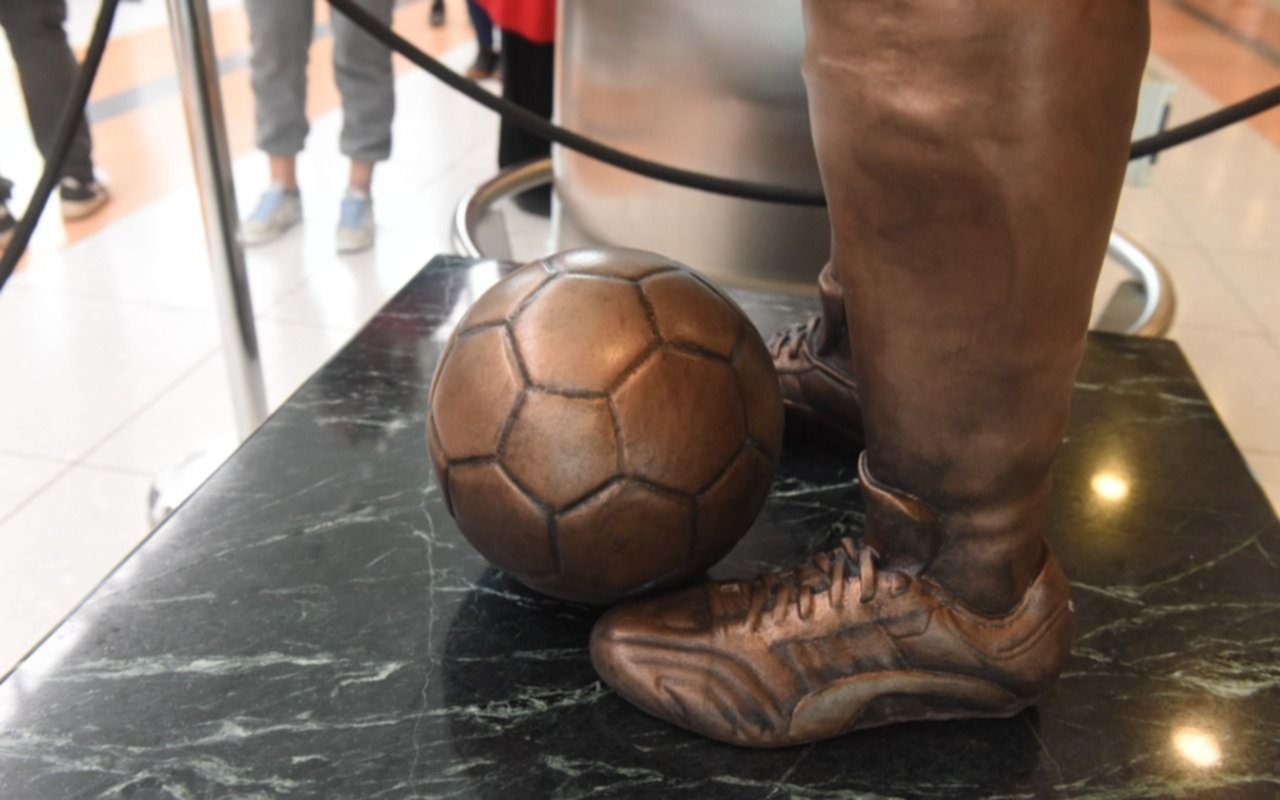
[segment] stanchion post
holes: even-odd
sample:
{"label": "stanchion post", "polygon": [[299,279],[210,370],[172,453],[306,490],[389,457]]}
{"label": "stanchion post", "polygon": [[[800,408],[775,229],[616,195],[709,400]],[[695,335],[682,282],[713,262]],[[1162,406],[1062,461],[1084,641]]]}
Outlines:
{"label": "stanchion post", "polygon": [[167,0],[172,42],[192,152],[196,184],[201,204],[224,354],[238,431],[243,440],[266,418],[267,408],[256,329],[244,257],[237,235],[239,217],[234,191],[220,87],[207,0]]}

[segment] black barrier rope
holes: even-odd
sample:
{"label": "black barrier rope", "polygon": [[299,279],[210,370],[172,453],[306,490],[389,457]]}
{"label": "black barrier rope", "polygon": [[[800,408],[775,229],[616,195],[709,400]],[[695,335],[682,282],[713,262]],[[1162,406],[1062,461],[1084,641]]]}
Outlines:
{"label": "black barrier rope", "polygon": [[60,181],[62,171],[70,150],[75,132],[83,120],[86,104],[101,62],[120,0],[103,0],[90,40],[83,64],[61,116],[52,147],[46,157],[43,171],[25,211],[14,231],[14,235],[0,258],[0,289],[8,281],[26,248],[53,189]]}
{"label": "black barrier rope", "polygon": [[[773,203],[807,206],[825,206],[826,202],[822,193],[787,188],[708,175],[654,162],[614,148],[559,126],[505,99],[495,95],[456,73],[397,34],[351,0],[327,0],[331,5],[376,39],[455,90],[469,97],[525,131],[619,168],[669,183],[712,193]],[[1149,157],[1164,150],[1206,135],[1280,105],[1280,85],[1203,117],[1131,144],[1130,160]]]}
{"label": "black barrier rope", "polygon": [[1133,143],[1131,147],[1130,158],[1134,160],[1152,156],[1162,151],[1207,135],[1248,118],[1280,106],[1280,84],[1214,112],[1179,126]]}
{"label": "black barrier rope", "polygon": [[[490,92],[458,74],[381,23],[352,0],[326,0],[368,34],[442,82],[494,112],[521,129],[621,169],[672,184],[716,194],[787,205],[825,206],[824,194],[710,175],[654,162],[614,148],[554,124],[536,114]],[[7,249],[0,258],[0,289],[4,286],[26,248],[36,224],[61,173],[76,128],[83,118],[85,105],[99,67],[119,0],[103,0],[82,68],[59,125],[57,135],[38,185]],[[1280,86],[1276,86],[1205,116],[1131,144],[1130,160],[1145,158],[1209,134],[1280,105]]]}

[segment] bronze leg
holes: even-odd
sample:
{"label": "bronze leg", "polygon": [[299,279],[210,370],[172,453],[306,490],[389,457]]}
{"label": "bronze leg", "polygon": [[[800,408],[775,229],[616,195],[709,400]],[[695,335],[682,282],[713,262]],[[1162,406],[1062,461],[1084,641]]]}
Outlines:
{"label": "bronze leg", "polygon": [[868,536],[888,564],[932,576],[978,610],[998,613],[1015,604],[1040,565],[1052,463],[1067,423],[1072,384],[1083,350],[1091,303],[1119,195],[1148,37],[1147,0],[950,0],[806,0],[806,76],[816,144],[835,231],[835,260],[842,283],[867,436],[864,470],[885,489],[918,497],[942,522],[931,532],[903,522],[896,503],[870,491]]}
{"label": "bronze leg", "polygon": [[1082,354],[1092,295],[1118,198],[1148,35],[1146,0],[804,0],[808,45],[805,67],[815,139],[836,235],[835,254],[867,436],[860,467],[868,508],[865,546],[850,541],[804,565],[743,582],[717,583],[619,607],[601,619],[593,633],[592,658],[605,681],[646,711],[708,736],[741,745],[771,747],[814,741],[854,729],[909,720],[1011,715],[1033,703],[1055,679],[1069,653],[1074,627],[1067,580],[1043,540],[1051,464],[1066,426],[1073,379]]}

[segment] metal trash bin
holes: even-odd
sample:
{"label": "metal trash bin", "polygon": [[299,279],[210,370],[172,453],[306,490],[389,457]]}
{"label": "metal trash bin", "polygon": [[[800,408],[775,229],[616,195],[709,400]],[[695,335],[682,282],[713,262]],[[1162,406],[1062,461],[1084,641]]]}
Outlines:
{"label": "metal trash bin", "polygon": [[[628,152],[663,163],[705,173],[813,191],[822,191],[812,143],[801,68],[803,28],[799,5],[789,0],[560,0],[555,116],[560,125]],[[814,279],[829,254],[829,223],[824,209],[792,207],[719,196],[642,177],[556,147],[553,156],[556,192],[559,199],[556,236],[561,247],[603,243],[641,247],[671,256],[723,282],[778,290],[814,292]]]}

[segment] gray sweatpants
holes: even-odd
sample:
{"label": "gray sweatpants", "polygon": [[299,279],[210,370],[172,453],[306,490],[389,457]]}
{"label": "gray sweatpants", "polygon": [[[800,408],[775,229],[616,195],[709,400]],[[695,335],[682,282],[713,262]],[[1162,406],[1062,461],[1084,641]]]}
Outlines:
{"label": "gray sweatpants", "polygon": [[[48,158],[65,104],[70,96],[78,68],[64,29],[67,13],[65,0],[0,0],[0,25],[6,34],[17,69],[32,131],[40,153]],[[93,178],[90,133],[83,123],[75,134],[64,174],[84,181]]]}
{"label": "gray sweatpants", "polygon": [[[245,0],[251,32],[251,79],[256,102],[256,141],[258,148],[271,155],[292,155],[302,151],[309,129],[306,107],[308,53],[313,32],[314,0]],[[337,12],[331,16],[334,41],[333,66],[342,101],[343,123],[340,138],[341,153],[354,161],[374,162],[389,158],[391,146],[391,127],[395,102],[390,51]],[[395,0],[360,0],[360,5],[389,25]],[[0,0],[25,3],[33,0]]]}

